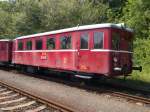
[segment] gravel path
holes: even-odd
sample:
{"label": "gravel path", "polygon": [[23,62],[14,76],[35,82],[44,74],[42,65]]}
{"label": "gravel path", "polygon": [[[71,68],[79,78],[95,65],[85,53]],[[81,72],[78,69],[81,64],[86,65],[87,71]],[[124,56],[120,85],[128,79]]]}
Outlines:
{"label": "gravel path", "polygon": [[66,85],[61,84],[36,78],[27,76],[20,74],[16,74],[0,70],[0,81],[6,82],[10,84],[23,89],[39,95],[48,99],[52,99],[57,102],[61,102],[63,104],[67,105],[76,109],[82,112],[150,112],[150,107],[146,107],[142,105],[130,103],[122,99],[116,98],[114,98],[110,96],[102,94],[98,94],[91,92],[87,92],[86,90],[82,90],[74,87],[70,87]]}

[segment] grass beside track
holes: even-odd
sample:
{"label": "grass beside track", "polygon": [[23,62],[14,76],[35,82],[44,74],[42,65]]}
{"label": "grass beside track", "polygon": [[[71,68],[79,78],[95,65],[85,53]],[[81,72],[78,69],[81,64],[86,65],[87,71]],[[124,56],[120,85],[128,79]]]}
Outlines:
{"label": "grass beside track", "polygon": [[127,77],[125,81],[123,77],[119,77],[114,79],[112,79],[112,81],[121,83],[122,84],[129,86],[133,88],[139,88],[150,91],[150,67],[149,66],[145,66],[144,68],[143,66],[143,71],[141,72],[137,71],[133,71],[133,73],[129,75],[132,75],[128,77]]}
{"label": "grass beside track", "polygon": [[135,80],[137,80],[145,82],[150,83],[150,66],[145,66],[144,65],[143,70],[142,72],[135,71],[130,75],[132,75],[130,79]]}

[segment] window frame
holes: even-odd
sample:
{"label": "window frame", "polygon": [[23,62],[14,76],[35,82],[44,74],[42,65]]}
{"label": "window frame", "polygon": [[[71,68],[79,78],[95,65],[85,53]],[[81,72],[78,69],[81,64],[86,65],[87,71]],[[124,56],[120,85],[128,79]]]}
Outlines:
{"label": "window frame", "polygon": [[[43,49],[43,39],[36,39],[35,42],[35,50],[44,50]],[[41,48],[39,49],[40,48],[37,49],[37,42],[40,41],[42,42]]]}
{"label": "window frame", "polygon": [[[90,46],[89,47],[90,39],[90,33],[88,32],[81,32],[80,35],[80,43],[79,41],[80,45],[80,48],[78,49],[83,50],[89,50]],[[87,42],[87,48],[81,48],[81,39],[83,34],[87,34],[88,36],[88,42],[87,40],[88,44]]]}
{"label": "window frame", "polygon": [[[72,46],[72,36],[70,35],[61,35],[59,39],[60,43],[60,47],[58,48],[65,50],[74,48]],[[61,39],[64,38],[70,38],[70,47],[68,48],[62,48],[62,40]],[[67,46],[67,45],[66,44],[66,46]]]}
{"label": "window frame", "polygon": [[[20,51],[24,50],[24,45],[23,41],[18,41],[17,46],[17,50]],[[22,44],[22,48],[20,50],[20,46],[19,48],[20,44]]]}
{"label": "window frame", "polygon": [[[112,43],[112,46],[111,47],[112,47],[112,50],[120,50],[120,41],[121,41],[121,35],[120,32],[112,32],[111,36],[112,36],[111,43]],[[118,45],[117,48],[114,48],[114,45],[113,44],[114,35],[116,35],[117,34],[117,36],[119,36],[117,37],[119,39],[117,40],[118,41]],[[115,38],[116,38],[116,37]],[[119,38],[118,37],[119,37]],[[116,47],[116,46],[115,47]]]}
{"label": "window frame", "polygon": [[[93,34],[93,49],[104,49],[104,41],[105,37],[104,39],[105,34],[104,31],[94,31]],[[102,48],[95,48],[95,45],[94,36],[95,38],[94,34],[96,33],[103,33],[102,38],[102,42],[103,40],[102,44]]]}
{"label": "window frame", "polygon": [[[26,43],[25,49],[28,50],[32,50],[33,48],[33,44],[32,40],[27,40]],[[28,49],[28,43],[31,42],[31,47],[32,48]]]}
{"label": "window frame", "polygon": [[[46,39],[46,49],[48,50],[52,50],[56,49],[56,37],[50,37]],[[49,49],[48,47],[48,43],[50,39],[53,39],[54,41],[54,48],[53,49]]]}

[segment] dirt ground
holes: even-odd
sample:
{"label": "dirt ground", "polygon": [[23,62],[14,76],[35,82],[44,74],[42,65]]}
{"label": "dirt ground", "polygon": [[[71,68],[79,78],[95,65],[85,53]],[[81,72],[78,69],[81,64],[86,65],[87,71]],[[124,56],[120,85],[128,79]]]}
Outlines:
{"label": "dirt ground", "polygon": [[31,93],[41,95],[39,96],[44,97],[47,99],[51,99],[55,101],[55,102],[59,102],[66,105],[74,108],[78,110],[78,112],[122,112],[150,112],[150,107],[147,107],[138,103],[137,104],[128,102],[128,101],[103,94],[99,94],[91,92],[73,87],[72,87],[62,84],[45,80],[27,76],[26,75],[18,74],[1,70],[0,71],[0,81],[2,81],[12,85],[16,87],[21,88],[27,91],[30,91]]}

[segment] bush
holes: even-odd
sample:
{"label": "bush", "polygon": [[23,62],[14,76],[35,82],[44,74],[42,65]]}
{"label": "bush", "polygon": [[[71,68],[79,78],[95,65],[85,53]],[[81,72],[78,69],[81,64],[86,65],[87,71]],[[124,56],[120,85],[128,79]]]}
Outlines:
{"label": "bush", "polygon": [[134,60],[133,60],[134,62],[134,66],[139,65],[141,65],[143,67],[143,71],[142,72],[134,71],[132,74],[132,79],[136,80],[147,81],[145,82],[150,82],[150,39],[137,39],[134,43]]}

